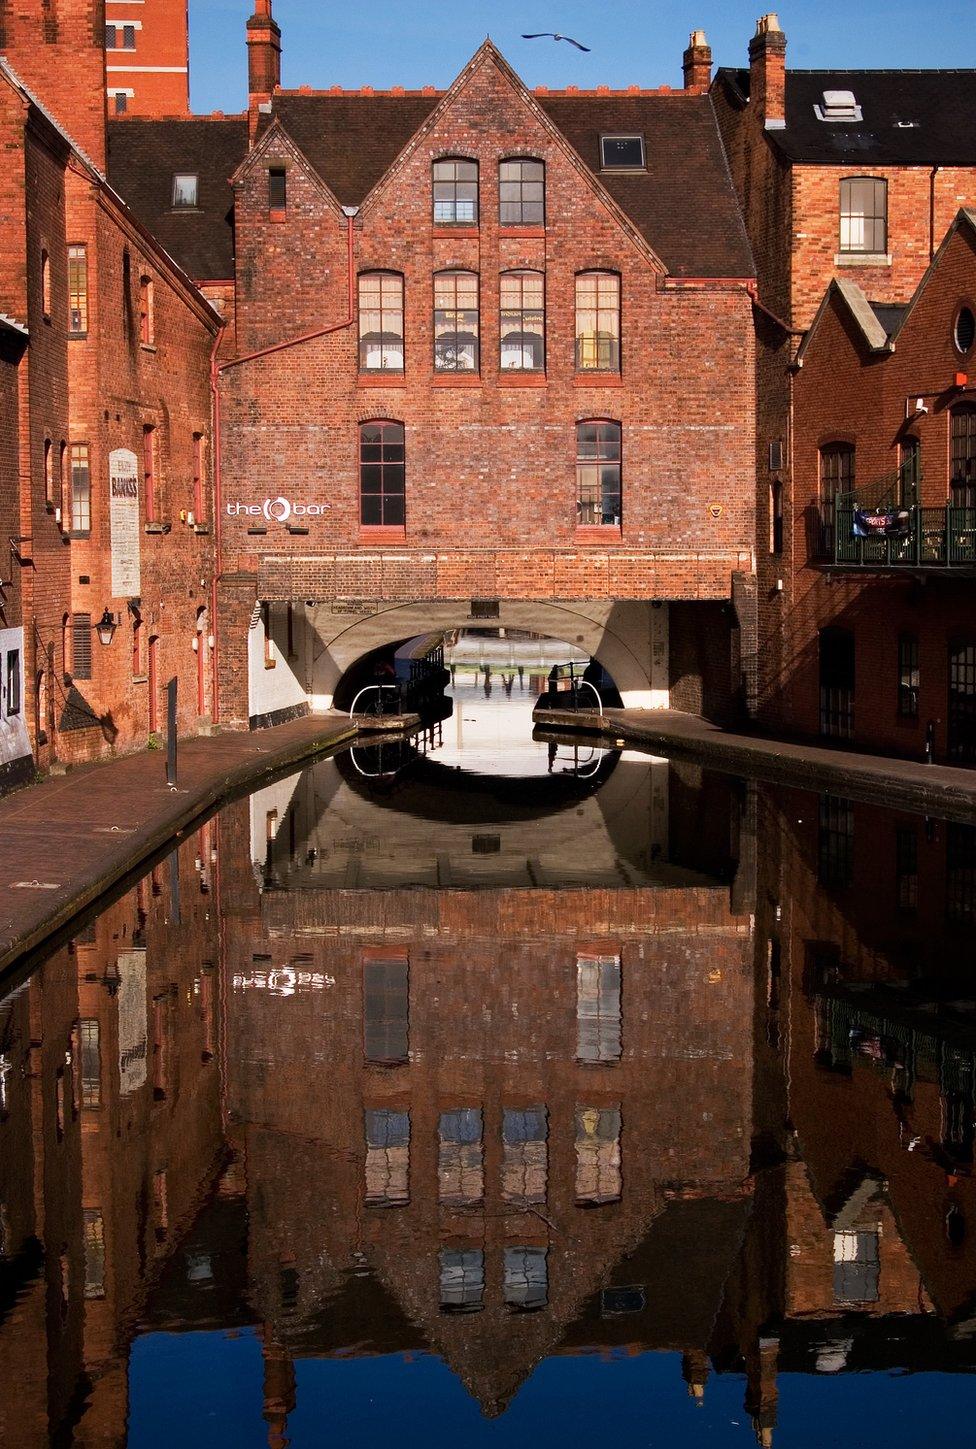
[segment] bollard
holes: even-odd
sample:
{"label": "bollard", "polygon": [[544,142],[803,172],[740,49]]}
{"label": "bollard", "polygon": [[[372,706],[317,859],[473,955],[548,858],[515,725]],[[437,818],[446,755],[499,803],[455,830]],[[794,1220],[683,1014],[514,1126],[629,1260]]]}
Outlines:
{"label": "bollard", "polygon": [[178,680],[174,677],[167,683],[167,784],[172,788],[176,788],[177,784],[177,702]]}

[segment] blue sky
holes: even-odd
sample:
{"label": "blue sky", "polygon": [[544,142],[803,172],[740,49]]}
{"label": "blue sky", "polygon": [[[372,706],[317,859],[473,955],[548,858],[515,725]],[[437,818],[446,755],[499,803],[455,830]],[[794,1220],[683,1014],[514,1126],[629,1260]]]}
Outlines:
{"label": "blue sky", "polygon": [[[488,33],[528,85],[681,85],[680,57],[692,28],[705,27],[717,64],[742,64],[763,0],[685,0],[680,6],[647,0],[357,0],[274,0],[274,11],[283,32],[283,85],[324,87],[447,86]],[[789,42],[788,63],[795,67],[976,67],[976,5],[973,0],[913,0],[805,0],[778,11]],[[254,8],[250,0],[191,0],[191,99],[195,111],[240,110],[246,102],[245,20]],[[593,48],[589,56],[552,41],[523,42],[521,31],[567,32]]]}

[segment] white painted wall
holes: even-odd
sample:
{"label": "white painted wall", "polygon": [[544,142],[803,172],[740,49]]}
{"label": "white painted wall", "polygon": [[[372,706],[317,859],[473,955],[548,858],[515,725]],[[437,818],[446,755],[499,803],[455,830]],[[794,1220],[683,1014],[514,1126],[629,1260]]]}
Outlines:
{"label": "white painted wall", "polygon": [[[25,720],[26,702],[26,682],[23,628],[0,629],[0,766],[7,766],[32,755]],[[19,655],[20,675],[20,707],[17,713],[11,715],[8,685],[8,663],[10,655],[15,652]]]}
{"label": "white painted wall", "polygon": [[270,646],[266,653],[266,632],[263,618],[260,614],[250,628],[248,638],[248,705],[249,717],[261,716],[307,704],[310,684],[310,637],[303,604],[294,604],[292,631],[294,654],[289,658],[287,643],[287,604],[273,604],[269,606],[270,629]]}

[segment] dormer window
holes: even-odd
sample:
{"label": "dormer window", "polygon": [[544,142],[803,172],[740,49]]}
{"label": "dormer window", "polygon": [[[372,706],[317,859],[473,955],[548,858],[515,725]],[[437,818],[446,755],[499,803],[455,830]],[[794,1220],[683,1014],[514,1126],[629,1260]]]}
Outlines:
{"label": "dormer window", "polygon": [[600,147],[601,166],[604,171],[636,171],[645,169],[645,155],[644,138],[642,134],[601,135]]}
{"label": "dormer window", "polygon": [[861,106],[857,102],[853,92],[846,90],[828,90],[823,92],[822,102],[813,106],[818,119],[825,122],[858,122],[863,119]]}
{"label": "dormer window", "polygon": [[188,173],[179,173],[174,176],[173,183],[172,205],[174,209],[189,208],[196,208],[198,204],[198,175]]}

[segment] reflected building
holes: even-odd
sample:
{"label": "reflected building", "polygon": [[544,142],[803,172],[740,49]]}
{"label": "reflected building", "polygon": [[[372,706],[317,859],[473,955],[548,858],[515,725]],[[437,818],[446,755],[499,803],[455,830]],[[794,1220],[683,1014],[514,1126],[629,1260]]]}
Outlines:
{"label": "reflected building", "polygon": [[372,786],[328,763],[227,807],[2,999],[0,1015],[0,1443],[124,1444],[133,1410],[130,1348],[155,1330],[258,1333],[266,1438],[283,1446],[301,1397],[303,1363],[432,1352],[447,1364],[487,1416],[502,1415],[542,1360],[556,1355],[672,1353],[692,1401],[706,1400],[710,1375],[738,1373],[758,1443],[775,1441],[779,1375],[788,1370],[828,1376],[863,1369],[973,1369],[976,1257],[973,1244],[974,1032],[964,828],[786,791],[734,790],[686,765],[643,769],[611,757],[597,789],[569,776],[513,791],[484,780],[470,821],[451,819],[444,794]]}

